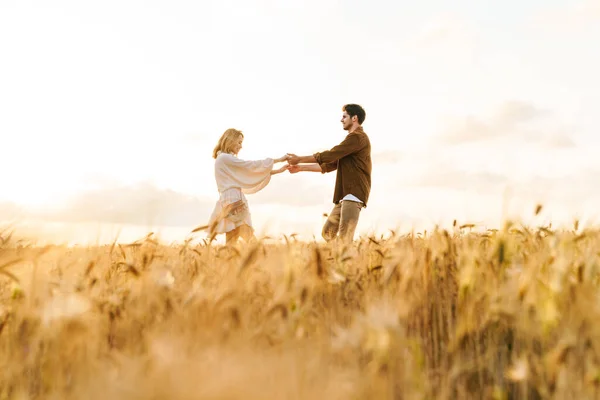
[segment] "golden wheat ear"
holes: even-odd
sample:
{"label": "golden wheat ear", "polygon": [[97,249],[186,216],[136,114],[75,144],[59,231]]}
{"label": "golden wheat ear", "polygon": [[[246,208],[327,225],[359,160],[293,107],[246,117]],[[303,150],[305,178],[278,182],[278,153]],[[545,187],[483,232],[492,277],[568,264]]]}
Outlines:
{"label": "golden wheat ear", "polygon": [[197,227],[190,232],[193,233],[194,233],[205,230],[210,227],[208,226],[210,225],[205,225]]}

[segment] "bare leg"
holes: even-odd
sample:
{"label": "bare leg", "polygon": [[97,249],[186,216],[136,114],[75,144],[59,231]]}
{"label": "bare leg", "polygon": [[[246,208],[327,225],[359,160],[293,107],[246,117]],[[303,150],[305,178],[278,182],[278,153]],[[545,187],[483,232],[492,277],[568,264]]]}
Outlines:
{"label": "bare leg", "polygon": [[243,224],[233,230],[226,233],[226,244],[228,245],[237,242],[240,237],[247,243],[255,239],[254,233],[253,229],[249,226],[245,224]]}
{"label": "bare leg", "polygon": [[233,231],[226,232],[226,245],[229,245],[234,243],[238,240],[239,236],[239,227],[232,230]]}
{"label": "bare leg", "polygon": [[253,229],[249,226],[245,224],[244,224],[239,227],[238,226],[240,236],[244,241],[248,243],[254,240],[256,240]]}

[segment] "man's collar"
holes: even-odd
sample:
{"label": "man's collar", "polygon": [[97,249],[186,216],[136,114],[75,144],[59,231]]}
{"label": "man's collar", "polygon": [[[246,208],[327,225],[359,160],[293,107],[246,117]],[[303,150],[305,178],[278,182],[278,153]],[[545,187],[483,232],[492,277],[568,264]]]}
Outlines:
{"label": "man's collar", "polygon": [[359,125],[354,131],[350,132],[349,133],[349,134],[358,133],[364,133],[364,131],[362,127],[362,126]]}

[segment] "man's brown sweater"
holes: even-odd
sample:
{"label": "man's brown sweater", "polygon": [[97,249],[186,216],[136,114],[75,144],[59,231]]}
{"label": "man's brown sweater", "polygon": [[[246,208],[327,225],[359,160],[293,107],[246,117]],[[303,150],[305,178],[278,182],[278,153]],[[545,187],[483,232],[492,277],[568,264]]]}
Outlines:
{"label": "man's brown sweater", "polygon": [[323,173],[325,173],[337,170],[337,174],[333,199],[334,204],[338,204],[346,195],[351,194],[355,196],[363,202],[366,208],[371,188],[371,147],[369,139],[361,126],[352,132],[348,134],[344,140],[338,145],[327,151],[318,152],[313,155],[317,162],[321,167]]}

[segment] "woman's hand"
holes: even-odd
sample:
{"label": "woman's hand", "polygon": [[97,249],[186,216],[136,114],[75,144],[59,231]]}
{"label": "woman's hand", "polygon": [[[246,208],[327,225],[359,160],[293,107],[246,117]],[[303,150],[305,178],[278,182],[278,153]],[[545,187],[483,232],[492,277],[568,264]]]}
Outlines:
{"label": "woman's hand", "polygon": [[288,160],[288,156],[287,154],[279,158],[274,159],[274,161],[275,163],[280,162],[286,161]]}
{"label": "woman's hand", "polygon": [[290,166],[287,164],[278,169],[275,169],[271,170],[271,175],[273,175],[281,173],[285,171],[287,171]]}

